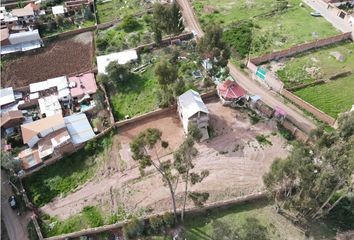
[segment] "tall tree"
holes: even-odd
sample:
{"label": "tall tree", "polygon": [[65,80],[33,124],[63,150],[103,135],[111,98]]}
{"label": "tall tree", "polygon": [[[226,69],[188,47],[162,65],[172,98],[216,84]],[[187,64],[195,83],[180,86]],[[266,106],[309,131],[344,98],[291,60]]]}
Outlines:
{"label": "tall tree", "polygon": [[[182,203],[181,220],[184,221],[184,215],[187,199],[188,194],[189,196],[189,185],[193,185],[200,182],[209,175],[209,171],[204,170],[199,174],[195,172],[190,172],[194,169],[193,159],[197,156],[198,152],[194,145],[194,140],[192,136],[188,135],[186,139],[182,144],[177,151],[174,152],[174,166],[176,170],[177,170],[181,177],[184,182],[184,191]],[[201,201],[197,204],[202,205],[206,201],[209,195],[202,194],[207,198],[199,198]],[[198,193],[194,193],[195,196]],[[193,192],[192,197],[193,199]]]}
{"label": "tall tree", "polygon": [[161,149],[165,149],[168,147],[168,143],[162,140],[161,137],[162,134],[160,130],[154,128],[150,128],[138,134],[133,140],[130,145],[131,150],[133,154],[133,159],[139,161],[139,168],[143,176],[145,167],[152,166],[161,174],[163,180],[167,185],[170,191],[175,221],[177,221],[176,199],[175,195],[175,191],[177,183],[178,182],[172,172],[172,165],[170,160],[166,161],[162,161],[159,155],[158,151]]}
{"label": "tall tree", "polygon": [[216,25],[212,25],[207,28],[206,33],[200,40],[198,44],[198,49],[203,58],[208,58],[211,62],[213,67],[211,71],[212,75],[216,74],[220,68],[226,67],[229,59],[231,55],[230,48],[227,43],[223,39],[223,30],[220,26]]}
{"label": "tall tree", "polygon": [[120,83],[118,82],[128,81],[132,76],[131,71],[130,73],[129,66],[127,65],[122,65],[115,61],[111,62],[110,62],[106,68],[107,76],[109,80],[107,81],[112,85],[114,85]]}
{"label": "tall tree", "polygon": [[354,113],[350,113],[341,115],[338,130],[328,133],[321,129],[319,129],[313,133],[314,147],[299,144],[295,145],[289,156],[284,160],[276,160],[272,165],[270,170],[263,178],[265,184],[267,188],[273,195],[277,201],[282,202],[282,207],[286,209],[295,210],[300,218],[319,218],[324,216],[330,212],[340,201],[346,197],[353,191],[354,157],[354,132],[349,123],[354,123]]}
{"label": "tall tree", "polygon": [[155,74],[160,85],[161,85],[165,86],[173,83],[176,81],[178,76],[178,72],[177,68],[170,63],[165,59],[162,59],[157,65],[155,69]]}
{"label": "tall tree", "polygon": [[168,18],[168,23],[166,27],[166,33],[168,34],[172,34],[177,35],[183,32],[184,28],[182,14],[179,7],[175,1],[170,7],[170,8],[167,9],[169,17]]}
{"label": "tall tree", "polygon": [[16,173],[21,170],[21,161],[13,158],[10,152],[7,152],[1,151],[1,166],[5,169],[14,173]]}

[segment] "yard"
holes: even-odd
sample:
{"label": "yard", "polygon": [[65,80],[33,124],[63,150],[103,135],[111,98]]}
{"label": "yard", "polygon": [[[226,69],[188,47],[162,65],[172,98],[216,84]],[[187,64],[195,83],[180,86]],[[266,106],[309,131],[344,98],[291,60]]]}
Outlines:
{"label": "yard", "polygon": [[125,1],[121,0],[100,0],[96,2],[96,7],[97,13],[98,23],[104,23],[112,21],[116,19],[119,19],[127,15],[134,15],[140,12],[142,12],[146,9],[152,7],[152,4],[148,3],[146,2],[148,1],[136,0]]}
{"label": "yard", "polygon": [[256,24],[252,29],[252,37],[251,56],[257,56],[274,51],[285,49],[295,45],[338,34],[340,33],[329,23],[323,18],[315,18],[310,16],[311,9],[305,5],[299,0],[289,0],[290,7],[286,7],[286,2],[281,1],[269,0],[264,1],[258,0],[245,0],[237,1],[223,0],[219,1],[213,0],[198,0],[193,2],[194,7],[204,29],[208,24],[215,23],[219,23],[224,26],[226,30],[233,26],[231,24],[245,20],[251,20]]}
{"label": "yard", "polygon": [[[248,236],[264,236],[256,239],[270,239],[274,240],[287,239],[307,239],[303,230],[292,224],[290,220],[276,213],[274,205],[266,201],[258,201],[232,207],[227,209],[213,210],[204,215],[198,216],[188,217],[184,225],[186,229],[186,239],[190,240],[205,239],[212,239],[213,234],[230,234],[230,232],[236,232],[243,237],[248,233]],[[335,237],[335,231],[325,224],[321,222],[312,224],[309,230],[310,239],[331,239]]]}
{"label": "yard", "polygon": [[[37,202],[41,207],[42,212],[49,215],[45,218],[46,223],[57,222],[56,230],[48,234],[58,234],[69,226],[67,222],[82,216],[84,207],[95,206],[102,216],[104,223],[108,222],[112,214],[128,213],[142,215],[147,213],[163,211],[171,207],[168,188],[164,187],[160,177],[152,168],[147,168],[145,176],[141,177],[136,161],[132,160],[129,145],[130,141],[141,131],[150,127],[160,129],[162,133],[162,138],[169,142],[169,148],[162,154],[166,160],[171,157],[170,153],[184,141],[184,134],[180,120],[175,112],[172,110],[119,128],[116,135],[111,138],[112,145],[95,158],[91,158],[80,163],[78,167],[69,168],[70,164],[61,161],[56,165],[44,168],[42,172],[34,175],[26,181],[26,188],[32,200],[38,193]],[[212,139],[197,145],[199,154],[195,160],[195,171],[209,169],[210,175],[202,182],[192,187],[193,191],[208,191],[210,195],[208,202],[212,202],[256,192],[262,189],[262,176],[276,157],[283,157],[287,155],[287,143],[269,122],[262,120],[256,124],[252,124],[247,111],[241,111],[222,106],[217,99],[211,99],[207,104],[211,118],[210,122]],[[177,189],[178,197],[182,193],[184,185],[180,184]],[[60,183],[70,183],[70,187],[62,188]],[[87,226],[87,221],[83,220],[79,226],[83,227]],[[86,172],[90,172],[89,177],[80,177]],[[90,165],[84,165],[87,161],[95,163]],[[43,196],[51,196],[51,198],[43,199]],[[193,206],[192,202],[188,202],[188,206]],[[66,174],[58,176],[58,172]]]}
{"label": "yard", "polygon": [[296,95],[334,118],[337,118],[339,113],[349,111],[354,103],[354,75],[346,77],[331,81],[327,83],[305,88],[294,92]]}
{"label": "yard", "polygon": [[[344,42],[339,44],[333,45],[326,47],[303,53],[289,59],[282,59],[278,62],[274,62],[270,63],[271,67],[274,67],[278,76],[284,83],[286,88],[290,88],[305,83],[309,83],[320,79],[327,80],[339,74],[347,72],[354,72],[354,42]],[[338,59],[335,58],[338,54]]]}
{"label": "yard", "polygon": [[1,60],[6,62],[2,67],[1,75],[2,87],[12,87],[17,88],[27,86],[32,83],[43,81],[47,79],[70,74],[84,72],[92,69],[93,57],[94,54],[92,41],[93,41],[93,32],[88,32],[77,35],[74,37],[51,42],[46,46],[33,52],[10,56],[6,56]]}

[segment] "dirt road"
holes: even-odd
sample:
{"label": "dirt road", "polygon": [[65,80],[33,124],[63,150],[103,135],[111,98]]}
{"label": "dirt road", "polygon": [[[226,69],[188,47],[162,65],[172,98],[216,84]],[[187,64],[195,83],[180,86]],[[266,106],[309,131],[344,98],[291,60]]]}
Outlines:
{"label": "dirt road", "polygon": [[8,202],[8,198],[13,195],[14,195],[11,188],[10,184],[8,182],[8,178],[5,172],[1,169],[1,216],[5,224],[9,238],[11,240],[24,240],[28,239],[27,228],[27,224],[30,220],[30,214],[23,215],[18,217],[16,210],[11,209]]}
{"label": "dirt road", "polygon": [[[276,157],[285,157],[288,152],[286,143],[279,135],[271,134],[275,132],[272,122],[261,122],[255,125],[251,125],[247,112],[242,112],[223,106],[217,99],[207,104],[210,114],[210,122],[215,136],[210,140],[197,145],[199,154],[195,160],[195,171],[209,170],[210,174],[203,182],[193,186],[193,190],[210,192],[210,202],[234,197],[259,191],[263,189],[262,177]],[[155,118],[125,129],[119,129],[118,134],[114,138],[115,143],[112,148],[108,162],[111,169],[119,169],[113,172],[106,169],[98,174],[95,179],[74,192],[65,197],[57,198],[40,209],[50,215],[55,215],[63,219],[80,212],[84,206],[96,205],[106,212],[116,211],[120,207],[124,207],[133,211],[143,208],[152,208],[155,213],[171,208],[168,188],[164,186],[158,173],[152,169],[147,169],[145,177],[141,177],[136,162],[131,160],[129,145],[131,139],[143,129],[150,127],[159,128],[162,132],[162,137],[170,143],[171,151],[180,145],[184,138],[182,127],[176,113],[172,112],[162,118]],[[256,141],[255,137],[262,134],[267,135],[271,144],[262,146]],[[125,167],[121,169],[113,164],[123,161]],[[178,184],[177,193],[182,193],[184,185]],[[167,154],[164,159],[170,159],[173,157]]]}
{"label": "dirt road", "polygon": [[[262,87],[255,81],[251,79],[246,76],[238,69],[231,62],[227,65],[230,69],[230,73],[233,78],[237,80],[238,83],[250,93],[255,95],[259,95],[266,104],[273,108],[277,106],[281,107],[287,112],[289,120],[295,124],[299,128],[308,133],[316,127],[314,123],[302,114],[294,105],[290,104],[285,104],[284,100],[274,92],[267,90]],[[198,34],[199,37],[203,36],[204,34],[191,5],[188,0],[176,0],[181,7],[185,23],[189,30],[194,31]]]}

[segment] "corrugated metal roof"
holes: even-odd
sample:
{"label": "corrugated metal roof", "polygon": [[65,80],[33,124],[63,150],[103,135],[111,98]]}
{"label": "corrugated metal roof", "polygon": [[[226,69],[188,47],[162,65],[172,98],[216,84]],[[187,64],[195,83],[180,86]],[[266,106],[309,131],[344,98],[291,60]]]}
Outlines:
{"label": "corrugated metal roof", "polygon": [[14,102],[15,100],[14,91],[13,93],[13,88],[11,87],[7,88],[0,89],[0,106],[10,103]]}
{"label": "corrugated metal roof", "polygon": [[85,142],[93,138],[94,138],[95,134],[93,131],[91,126],[85,114],[84,113],[80,113],[80,114],[73,115],[65,117],[64,118],[66,126],[74,144],[77,144]]}
{"label": "corrugated metal roof", "polygon": [[200,96],[199,93],[191,89],[179,96],[178,100],[180,105],[182,109],[183,116],[189,118],[195,114],[199,112],[203,112],[208,114],[209,112],[206,106]]}
{"label": "corrugated metal roof", "polygon": [[139,59],[138,58],[137,51],[133,49],[129,49],[131,50],[127,50],[119,52],[106,55],[98,56],[97,57],[97,63],[98,73],[101,73],[106,74],[106,68],[109,64],[111,62],[116,61],[120,64],[125,64],[133,60]]}

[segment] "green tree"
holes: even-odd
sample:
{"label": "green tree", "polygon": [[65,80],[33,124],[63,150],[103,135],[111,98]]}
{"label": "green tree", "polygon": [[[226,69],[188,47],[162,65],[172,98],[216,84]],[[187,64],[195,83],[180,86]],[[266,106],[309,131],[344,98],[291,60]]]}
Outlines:
{"label": "green tree", "polygon": [[130,73],[129,67],[128,65],[124,65],[120,64],[116,61],[112,61],[114,62],[110,62],[106,68],[107,75],[109,80],[108,82],[112,84],[112,85],[117,84],[120,82],[128,81],[132,76],[131,71]]}
{"label": "green tree", "polygon": [[167,185],[170,191],[175,222],[177,222],[177,217],[176,202],[175,191],[177,183],[176,177],[172,172],[172,165],[170,160],[164,161],[161,160],[161,156],[159,156],[159,150],[168,148],[168,143],[162,140],[161,137],[162,134],[161,131],[155,128],[150,128],[140,133],[133,139],[130,145],[131,150],[133,154],[133,159],[139,162],[139,168],[143,176],[144,172],[144,169],[149,166],[153,166],[160,174],[163,180]]}
{"label": "green tree", "polygon": [[93,20],[94,18],[94,16],[90,8],[91,7],[85,6],[87,7],[83,7],[83,16],[85,20]]}
{"label": "green tree", "polygon": [[155,74],[160,85],[165,85],[165,86],[173,83],[177,80],[178,74],[178,69],[170,63],[165,59],[162,59],[157,65],[155,69]]}
{"label": "green tree", "polygon": [[211,71],[210,71],[213,76],[222,68],[226,67],[229,59],[231,55],[230,49],[227,43],[223,39],[223,31],[221,27],[217,25],[208,26],[208,27],[204,36],[200,40],[198,44],[198,50],[204,59],[208,58],[211,62],[213,67]]}
{"label": "green tree", "polygon": [[5,169],[14,173],[16,173],[21,170],[21,161],[18,159],[14,159],[11,154],[10,152],[1,151],[1,166]]}
{"label": "green tree", "polygon": [[277,202],[281,203],[278,207],[290,210],[296,210],[298,218],[320,218],[330,213],[332,209],[338,205],[342,199],[346,198],[353,191],[353,183],[352,176],[354,172],[354,133],[349,129],[343,126],[354,121],[354,113],[349,113],[342,116],[339,122],[338,130],[328,133],[321,129],[316,130],[312,135],[314,146],[309,146],[299,143],[295,145],[289,156],[284,160],[278,160],[274,161],[269,172],[264,175],[263,179],[266,186]]}
{"label": "green tree", "polygon": [[177,35],[183,32],[184,28],[182,15],[179,7],[175,1],[170,7],[170,8],[167,9],[169,17],[168,18],[168,23],[165,30],[167,34],[173,34]]}
{"label": "green tree", "polygon": [[[198,153],[197,149],[194,146],[194,142],[193,137],[189,135],[185,141],[181,145],[178,150],[174,152],[174,167],[178,172],[184,182],[184,192],[182,206],[181,217],[182,223],[184,220],[184,214],[187,200],[187,196],[192,196],[191,199],[196,203],[196,199],[192,199],[195,194],[189,193],[188,189],[190,184],[194,185],[195,184],[200,182],[209,175],[209,171],[205,170],[198,174],[194,172],[192,174],[191,172],[194,167],[193,160],[197,155]],[[201,205],[207,200],[209,195],[207,197],[202,199],[200,197],[197,205]]]}
{"label": "green tree", "polygon": [[198,127],[198,125],[196,123],[192,122],[190,124],[189,122],[188,128],[188,132],[189,136],[191,136],[194,140],[198,142],[200,141],[202,137],[202,133]]}

